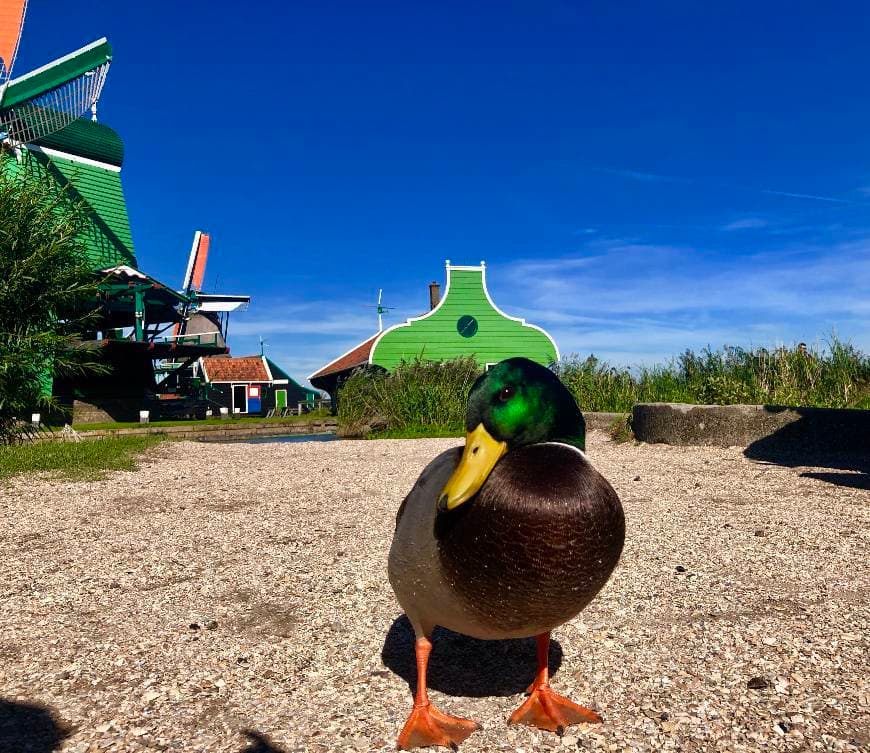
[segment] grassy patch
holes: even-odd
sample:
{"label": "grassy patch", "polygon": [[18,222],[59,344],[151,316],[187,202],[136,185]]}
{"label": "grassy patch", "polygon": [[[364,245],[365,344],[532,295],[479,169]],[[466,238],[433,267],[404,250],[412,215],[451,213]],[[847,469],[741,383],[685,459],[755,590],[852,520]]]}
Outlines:
{"label": "grassy patch", "polygon": [[0,447],[0,480],[21,474],[41,472],[49,472],[58,477],[73,480],[102,478],[108,471],[134,469],[142,452],[164,440],[162,436],[142,435],[88,440],[76,443],[48,441]]}
{"label": "grassy patch", "polygon": [[225,424],[229,425],[240,423],[306,423],[329,417],[329,412],[322,412],[310,413],[299,416],[275,417],[247,417],[224,419],[217,418],[155,421],[143,425],[138,422],[113,422],[73,424],[73,428],[78,431],[115,430],[133,428],[155,428],[193,425],[191,426]]}
{"label": "grassy patch", "polygon": [[623,443],[635,440],[631,425],[631,414],[625,414],[614,421],[609,428],[609,433],[612,439],[618,443]]}

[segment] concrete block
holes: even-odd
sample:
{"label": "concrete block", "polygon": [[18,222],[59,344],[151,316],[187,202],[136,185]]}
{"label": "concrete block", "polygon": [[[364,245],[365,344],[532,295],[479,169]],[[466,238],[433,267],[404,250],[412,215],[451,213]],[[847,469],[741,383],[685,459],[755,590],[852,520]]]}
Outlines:
{"label": "concrete block", "polygon": [[853,409],[821,408],[753,405],[732,405],[726,406],[653,403],[635,405],[632,412],[632,430],[636,439],[651,443],[664,443],[676,445],[747,446],[763,443],[766,448],[777,446],[787,449],[833,452],[870,451],[870,411]]}

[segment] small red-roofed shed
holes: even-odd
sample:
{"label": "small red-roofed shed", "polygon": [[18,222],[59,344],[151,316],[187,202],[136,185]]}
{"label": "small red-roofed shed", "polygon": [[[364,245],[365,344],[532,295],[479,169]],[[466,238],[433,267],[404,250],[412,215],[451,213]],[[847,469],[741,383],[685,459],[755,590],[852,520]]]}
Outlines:
{"label": "small red-roofed shed", "polygon": [[302,387],[283,370],[265,356],[249,356],[241,357],[215,356],[200,358],[195,371],[206,387],[209,398],[237,415],[265,414],[270,411],[281,412],[286,409],[292,409],[300,404],[313,405],[321,396],[314,390]]}

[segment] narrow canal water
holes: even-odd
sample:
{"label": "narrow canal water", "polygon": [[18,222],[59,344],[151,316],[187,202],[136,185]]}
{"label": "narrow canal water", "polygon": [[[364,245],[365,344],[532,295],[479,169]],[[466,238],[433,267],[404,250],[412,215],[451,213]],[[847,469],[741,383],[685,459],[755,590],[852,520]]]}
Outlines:
{"label": "narrow canal water", "polygon": [[322,442],[339,440],[338,434],[332,433],[324,433],[322,434],[299,434],[268,436],[255,437],[242,440],[230,440],[237,442],[257,444],[264,443],[287,443],[310,442]]}

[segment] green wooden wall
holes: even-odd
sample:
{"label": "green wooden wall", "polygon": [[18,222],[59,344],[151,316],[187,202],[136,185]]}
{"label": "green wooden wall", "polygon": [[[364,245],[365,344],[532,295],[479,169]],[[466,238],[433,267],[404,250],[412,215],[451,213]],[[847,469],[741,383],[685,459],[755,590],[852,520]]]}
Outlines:
{"label": "green wooden wall", "polygon": [[[83,202],[89,219],[84,240],[93,268],[98,270],[121,264],[137,267],[127,210],[122,188],[119,164],[112,164],[123,159],[123,147],[117,134],[107,127],[82,119],[69,126],[51,138],[51,153],[23,148],[19,162],[9,153],[4,156],[13,170],[30,168],[49,175],[57,184],[59,190],[65,190],[74,198]],[[94,163],[94,156],[108,158],[105,167]],[[105,153],[97,153],[101,145]],[[54,152],[59,147],[63,149],[62,153]]]}
{"label": "green wooden wall", "polygon": [[387,329],[372,348],[370,362],[390,370],[403,361],[420,357],[431,360],[444,360],[464,356],[473,356],[482,366],[516,356],[524,356],[543,365],[549,365],[558,359],[558,351],[552,338],[541,330],[499,312],[488,299],[485,282],[485,267],[447,267],[448,283],[440,305],[424,316]]}

